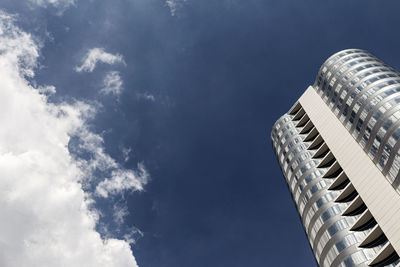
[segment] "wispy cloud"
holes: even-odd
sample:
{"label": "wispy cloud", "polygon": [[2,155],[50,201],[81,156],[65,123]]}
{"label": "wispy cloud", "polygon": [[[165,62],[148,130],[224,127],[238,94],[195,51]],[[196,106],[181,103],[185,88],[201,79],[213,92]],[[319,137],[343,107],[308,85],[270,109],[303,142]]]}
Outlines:
{"label": "wispy cloud", "polygon": [[[38,56],[38,47],[28,33],[24,32],[14,25],[13,17],[0,11],[0,126],[0,204],[1,223],[0,232],[0,265],[10,267],[29,266],[34,267],[69,266],[138,267],[128,242],[110,237],[103,239],[96,229],[100,214],[92,207],[94,199],[90,192],[83,191],[82,184],[89,182],[98,183],[98,190],[102,196],[119,193],[123,190],[141,190],[149,177],[143,166],[139,166],[137,171],[125,169],[105,152],[102,136],[89,131],[88,120],[96,113],[96,108],[86,103],[79,101],[55,104],[48,101],[47,92],[54,93],[56,88],[50,87],[46,89],[33,88],[27,80],[26,75],[33,78]],[[80,156],[71,152],[72,137],[78,140],[74,147],[78,151],[85,151],[90,157]],[[107,179],[103,180],[97,173],[104,174]],[[122,220],[125,214],[119,213]],[[86,69],[91,70],[90,63]]]}
{"label": "wispy cloud", "polygon": [[42,7],[46,7],[51,6],[57,9],[60,14],[62,14],[69,6],[74,5],[76,1],[74,0],[29,0],[30,2],[34,4]]}
{"label": "wispy cloud", "polygon": [[156,98],[154,95],[147,92],[143,92],[145,93],[139,93],[136,95],[138,99],[143,99],[153,102],[155,102]]}
{"label": "wispy cloud", "polygon": [[106,95],[108,94],[112,94],[118,96],[122,93],[123,87],[123,82],[121,78],[120,73],[117,71],[111,71],[106,74],[106,75],[103,81],[103,87],[100,91],[101,93]]}
{"label": "wispy cloud", "polygon": [[123,57],[121,54],[113,54],[106,52],[105,52],[103,48],[91,48],[86,54],[83,58],[80,66],[75,67],[75,71],[80,72],[84,71],[85,72],[92,72],[95,68],[98,62],[104,63],[107,64],[115,64],[120,63],[125,64]]}
{"label": "wispy cloud", "polygon": [[130,158],[130,154],[132,150],[131,148],[123,148],[122,151],[124,162],[127,162]]}
{"label": "wispy cloud", "polygon": [[186,0],[166,0],[166,4],[169,8],[172,16],[175,16],[178,9],[182,7],[184,2],[186,2]]}
{"label": "wispy cloud", "polygon": [[113,209],[113,216],[114,220],[117,225],[121,225],[124,223],[125,219],[125,217],[129,215],[129,212],[126,205],[122,205],[114,204]]}
{"label": "wispy cloud", "polygon": [[38,88],[37,88],[39,92],[39,93],[43,94],[47,94],[49,95],[54,94],[56,93],[56,89],[55,86],[38,86]]}
{"label": "wispy cloud", "polygon": [[147,183],[149,176],[143,164],[138,164],[138,171],[136,172],[118,169],[112,171],[110,178],[106,179],[97,185],[96,189],[96,193],[100,196],[106,198],[110,195],[115,195],[120,193],[126,190],[136,190],[140,191],[143,190],[143,185]]}

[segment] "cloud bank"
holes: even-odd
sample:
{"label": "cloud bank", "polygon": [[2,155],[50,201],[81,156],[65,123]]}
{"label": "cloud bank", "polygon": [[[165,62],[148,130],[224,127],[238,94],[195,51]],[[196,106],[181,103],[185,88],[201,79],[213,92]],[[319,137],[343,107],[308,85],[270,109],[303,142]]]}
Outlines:
{"label": "cloud bank", "polygon": [[[82,184],[96,182],[98,178],[97,173],[103,174],[107,179],[101,179],[96,187],[96,194],[105,197],[119,193],[123,190],[142,190],[148,176],[143,166],[139,166],[139,171],[128,170],[123,168],[104,151],[102,137],[89,131],[87,122],[95,113],[95,108],[83,102],[53,104],[47,100],[48,93],[55,93],[55,89],[47,90],[32,87],[27,80],[27,76],[33,77],[39,53],[38,48],[29,34],[16,27],[12,16],[0,11],[0,176],[0,266],[11,267],[29,266],[34,267],[68,267],[72,266],[137,267],[129,242],[112,238],[103,239],[95,229],[100,214],[92,208],[94,196],[82,189]],[[94,50],[98,52],[90,53],[80,69],[92,72],[97,61],[108,62],[122,61],[121,57]],[[81,151],[85,152],[91,157],[79,157]],[[121,213],[119,220],[123,219],[125,213]],[[73,138],[79,141],[71,145]],[[76,150],[76,154],[71,153],[72,148]]]}
{"label": "cloud bank", "polygon": [[105,52],[103,48],[91,48],[86,54],[82,60],[82,62],[80,66],[75,67],[75,71],[80,72],[93,72],[98,62],[109,64],[115,64],[120,63],[125,64],[122,55],[118,54],[113,54],[106,52]]}

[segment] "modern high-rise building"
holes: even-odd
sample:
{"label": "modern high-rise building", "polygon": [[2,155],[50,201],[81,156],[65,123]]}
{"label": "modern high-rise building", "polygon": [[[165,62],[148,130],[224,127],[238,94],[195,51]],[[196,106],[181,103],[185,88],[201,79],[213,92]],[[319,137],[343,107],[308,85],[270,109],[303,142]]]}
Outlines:
{"label": "modern high-rise building", "polygon": [[366,51],[357,49],[350,49],[336,53],[326,60],[319,70],[315,83],[307,89],[291,109],[274,124],[271,135],[272,143],[277,157],[317,262],[321,266],[400,266],[400,125],[400,73]]}

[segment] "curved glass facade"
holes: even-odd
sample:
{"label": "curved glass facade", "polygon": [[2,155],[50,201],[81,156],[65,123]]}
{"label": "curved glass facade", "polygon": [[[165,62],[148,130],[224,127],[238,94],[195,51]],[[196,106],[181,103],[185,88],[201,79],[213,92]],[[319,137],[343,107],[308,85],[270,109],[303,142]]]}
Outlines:
{"label": "curved glass facade", "polygon": [[371,230],[371,228],[362,231],[354,232],[350,231],[350,227],[354,224],[361,215],[361,213],[353,216],[342,216],[343,211],[347,208],[350,202],[339,203],[334,201],[340,194],[340,190],[328,190],[329,186],[333,184],[334,179],[326,179],[322,177],[329,171],[329,166],[321,168],[317,167],[323,159],[321,158],[317,159],[313,158],[317,150],[308,150],[309,145],[318,137],[307,142],[304,141],[308,134],[299,134],[304,127],[296,127],[299,121],[293,121],[293,115],[286,114],[278,120],[274,126],[271,135],[273,144],[280,164],[298,211],[301,216],[304,228],[307,235],[317,261],[322,266],[353,266],[366,263],[371,260],[387,241],[372,248],[363,249],[356,247],[367,235]]}
{"label": "curved glass facade", "polygon": [[396,190],[400,193],[400,142],[398,142],[400,135],[400,95],[400,73],[366,51],[355,49],[349,49],[337,53],[328,58],[321,67],[313,86],[337,117],[354,137]]}
{"label": "curved glass facade", "polygon": [[[363,201],[349,178],[300,103],[298,102],[273,125],[271,136],[271,141],[289,189],[291,193],[316,260],[320,266],[396,266],[400,261],[398,255]],[[329,108],[357,142],[395,189],[400,193],[400,141],[400,104],[400,73],[366,51],[357,49],[350,49],[336,53],[326,60],[320,69],[313,87]]]}

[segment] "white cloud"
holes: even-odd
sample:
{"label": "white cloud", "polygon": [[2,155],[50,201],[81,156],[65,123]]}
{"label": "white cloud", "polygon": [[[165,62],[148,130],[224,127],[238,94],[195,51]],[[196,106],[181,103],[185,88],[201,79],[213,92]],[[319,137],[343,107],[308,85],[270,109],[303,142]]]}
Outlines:
{"label": "white cloud", "polygon": [[106,52],[105,52],[103,48],[91,48],[86,54],[82,60],[82,64],[79,66],[75,67],[75,71],[80,72],[84,71],[87,72],[92,72],[95,68],[97,63],[100,62],[108,64],[113,64],[120,63],[125,64],[124,60],[122,55],[118,54],[113,54]]}
{"label": "white cloud", "polygon": [[175,16],[178,9],[182,7],[184,2],[186,2],[186,0],[166,0],[166,4],[170,9],[171,15],[174,16]]}
{"label": "white cloud", "polygon": [[[97,188],[104,194],[114,194],[124,189],[141,190],[147,179],[147,174],[143,175],[144,166],[140,165],[138,173],[124,169],[104,151],[103,140],[100,136],[89,131],[87,121],[95,112],[94,107],[82,102],[56,104],[48,102],[47,95],[30,85],[25,76],[33,76],[38,54],[38,48],[27,33],[14,26],[12,17],[0,11],[0,169],[0,266],[9,267],[29,266],[34,267],[72,266],[137,267],[128,241],[111,238],[103,239],[95,229],[100,214],[91,207],[94,201],[91,195],[82,189],[82,183],[95,180],[94,171],[98,171],[112,174],[110,178],[99,184]],[[79,140],[78,148],[92,154],[87,159],[73,155],[68,148],[73,136]]]}
{"label": "white cloud", "polygon": [[121,94],[123,89],[123,82],[121,78],[120,73],[117,71],[111,71],[106,74],[106,75],[103,81],[103,88],[99,91],[102,93],[106,95],[108,94],[112,94],[117,96]]}

